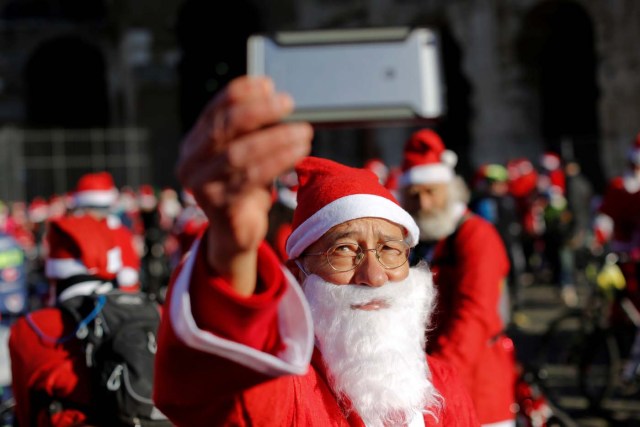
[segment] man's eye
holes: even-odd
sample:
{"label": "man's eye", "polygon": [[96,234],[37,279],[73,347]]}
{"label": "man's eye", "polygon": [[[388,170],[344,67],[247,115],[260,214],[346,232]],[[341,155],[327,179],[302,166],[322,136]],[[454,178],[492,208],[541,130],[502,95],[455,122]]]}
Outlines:
{"label": "man's eye", "polygon": [[354,244],[339,244],[334,247],[333,252],[335,254],[345,256],[354,256],[357,254],[358,250],[358,245]]}

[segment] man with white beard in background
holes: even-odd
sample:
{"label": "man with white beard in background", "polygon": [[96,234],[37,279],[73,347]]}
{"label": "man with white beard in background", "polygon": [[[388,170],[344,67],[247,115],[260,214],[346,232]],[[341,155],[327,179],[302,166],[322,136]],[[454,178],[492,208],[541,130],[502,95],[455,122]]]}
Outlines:
{"label": "man with white beard in background", "polygon": [[516,369],[513,343],[504,333],[508,306],[506,280],[509,270],[509,262],[504,244],[498,232],[492,224],[467,208],[467,189],[461,178],[455,174],[456,154],[446,149],[439,135],[431,129],[423,129],[413,133],[405,145],[402,172],[399,181],[399,195],[402,205],[414,218],[419,226],[420,242],[411,254],[411,264],[427,261],[432,269],[438,296],[431,329],[427,333],[427,351],[430,355],[443,358],[455,367],[466,385],[477,410],[482,426],[503,427],[515,426],[515,393]]}
{"label": "man with white beard in background", "polygon": [[[314,133],[308,123],[281,123],[293,108],[290,96],[276,92],[270,79],[242,77],[233,81],[205,110],[183,143],[177,172],[185,188],[190,188],[209,220],[209,226],[175,274],[165,306],[169,313],[161,325],[158,345],[154,399],[159,409],[178,426],[475,426],[479,424],[467,392],[454,371],[446,363],[425,356],[424,328],[428,328],[434,297],[431,274],[425,264],[410,269],[406,258],[419,237],[416,223],[369,171],[344,166],[332,161],[307,156]],[[297,205],[287,246],[289,270],[282,266],[273,250],[265,242],[273,179],[295,166],[299,181]]]}

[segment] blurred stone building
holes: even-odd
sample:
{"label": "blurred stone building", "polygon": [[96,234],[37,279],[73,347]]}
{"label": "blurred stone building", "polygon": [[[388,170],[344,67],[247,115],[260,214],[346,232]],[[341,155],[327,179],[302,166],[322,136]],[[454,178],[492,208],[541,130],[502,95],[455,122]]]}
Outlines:
{"label": "blurred stone building", "polygon": [[[546,149],[577,159],[598,190],[606,179],[623,171],[625,151],[640,128],[640,3],[634,0],[272,0],[162,0],[2,0],[0,6],[0,199],[30,198],[70,190],[78,176],[88,170],[109,169],[119,185],[176,185],[173,168],[180,139],[206,101],[232,77],[245,72],[245,39],[253,32],[331,28],[403,26],[433,26],[440,32],[446,83],[447,116],[434,125],[461,158],[459,171],[467,177],[481,162],[503,162],[521,155],[534,160]],[[369,157],[382,157],[391,167],[399,163],[404,141],[413,129],[408,127],[377,127],[362,129],[320,130],[314,146],[315,153],[359,166]]]}

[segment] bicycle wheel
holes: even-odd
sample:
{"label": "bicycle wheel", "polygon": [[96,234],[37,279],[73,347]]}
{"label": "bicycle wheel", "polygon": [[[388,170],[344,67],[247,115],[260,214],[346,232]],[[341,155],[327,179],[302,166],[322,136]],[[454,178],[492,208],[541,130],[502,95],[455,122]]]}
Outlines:
{"label": "bicycle wheel", "polygon": [[591,408],[600,408],[602,401],[612,395],[616,385],[618,376],[621,370],[621,360],[616,338],[609,330],[599,329],[588,337],[586,350],[584,353],[579,366],[580,389],[583,394],[588,400]]}
{"label": "bicycle wheel", "polygon": [[561,314],[551,322],[542,336],[536,355],[536,369],[540,384],[548,398],[557,406],[565,409],[565,401],[572,398],[581,397],[580,384],[580,369],[582,356],[585,352],[590,332],[590,324],[580,310],[571,310]]}

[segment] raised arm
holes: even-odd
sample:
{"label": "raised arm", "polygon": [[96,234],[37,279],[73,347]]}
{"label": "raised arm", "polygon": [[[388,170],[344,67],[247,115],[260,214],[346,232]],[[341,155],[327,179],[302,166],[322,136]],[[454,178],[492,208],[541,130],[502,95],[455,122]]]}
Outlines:
{"label": "raised arm", "polygon": [[269,188],[274,178],[293,167],[296,162],[309,153],[313,132],[309,123],[280,123],[281,119],[292,111],[293,103],[290,96],[275,91],[272,83],[268,78],[244,76],[232,81],[227,88],[206,107],[195,125],[183,142],[177,168],[177,174],[183,186],[191,189],[196,199],[208,217],[210,224],[206,237],[209,249],[207,260],[210,267],[229,282],[234,290],[241,295],[247,296],[252,295],[256,287],[258,247],[266,236],[271,198]]}

